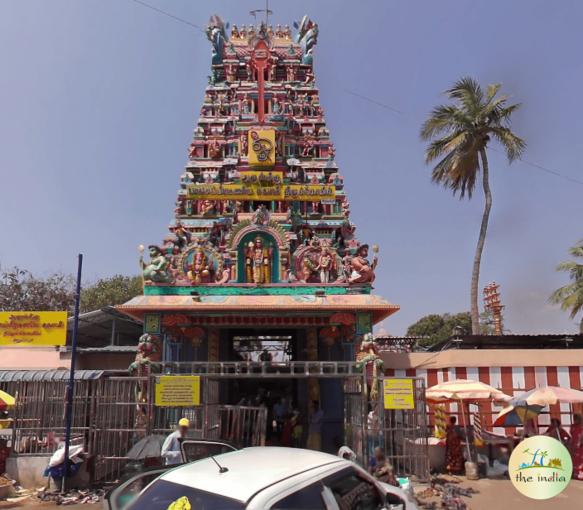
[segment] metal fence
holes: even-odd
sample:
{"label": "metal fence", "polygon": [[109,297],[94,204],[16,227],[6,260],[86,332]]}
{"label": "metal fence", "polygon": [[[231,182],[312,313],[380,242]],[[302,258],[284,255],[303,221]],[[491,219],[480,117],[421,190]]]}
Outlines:
{"label": "metal fence", "polygon": [[[73,409],[73,441],[82,445],[94,460],[94,480],[106,481],[118,479],[127,462],[127,452],[140,439],[153,434],[165,436],[173,429],[180,418],[185,417],[191,421],[191,435],[195,438],[222,439],[241,447],[266,444],[267,409],[263,407],[233,406],[221,404],[219,400],[219,380],[236,378],[336,378],[344,381],[344,427],[345,443],[353,449],[362,463],[366,464],[376,445],[381,446],[398,475],[413,475],[425,480],[429,474],[427,438],[429,434],[426,409],[424,381],[414,378],[414,410],[383,410],[383,381],[379,381],[377,424],[371,423],[372,404],[363,396],[364,376],[356,371],[352,363],[310,362],[274,369],[264,364],[201,364],[190,368],[201,376],[202,406],[184,407],[158,407],[154,405],[155,374],[149,377],[121,377],[107,376],[76,382]],[[67,383],[63,381],[19,381],[0,384],[0,388],[17,397],[17,405],[13,413],[14,425],[10,431],[13,450],[18,455],[51,454],[54,450],[53,436],[64,435],[65,394]],[[145,398],[137,400],[140,389]],[[168,365],[162,373],[169,373]]]}
{"label": "metal fence", "polygon": [[383,378],[379,382],[378,401],[377,405],[378,423],[372,424],[369,418],[369,429],[379,427],[379,435],[376,445],[373,440],[367,442],[368,455],[372,455],[371,449],[375,446],[381,446],[388,460],[392,465],[397,475],[402,476],[414,476],[421,480],[429,480],[429,474],[428,438],[431,434],[428,424],[425,395],[425,384],[423,378],[407,378],[412,380],[414,409],[384,409]]}
{"label": "metal fence", "polygon": [[[190,421],[190,435],[194,438],[220,439],[228,441],[239,447],[265,445],[267,409],[257,407],[219,405],[218,381],[202,377],[203,405],[194,407],[155,407],[154,402],[154,386],[155,376],[149,377],[104,377],[99,379],[76,382],[73,406],[72,443],[83,445],[84,449],[93,459],[94,479],[98,481],[109,481],[118,479],[128,461],[127,453],[136,442],[149,435],[165,436],[173,430],[180,418],[185,417]],[[66,381],[17,381],[2,384],[0,388],[17,397],[17,405],[12,413],[13,425],[9,430],[3,430],[3,436],[7,438],[14,453],[18,455],[48,455],[55,451],[55,437],[64,437],[64,422]],[[139,389],[147,388],[146,398],[140,402],[137,397]]]}
{"label": "metal fence", "polygon": [[[65,400],[67,381],[14,381],[2,383],[1,389],[16,397],[16,406],[11,415],[13,420],[11,429],[7,430],[9,443],[15,453],[22,455],[31,455],[48,454],[54,451],[54,439],[59,436],[63,437],[65,430]],[[91,428],[90,417],[93,413],[92,407],[94,402],[92,398],[94,381],[88,380],[84,380],[76,382],[73,400],[74,409],[71,432],[72,443],[83,445],[87,451],[92,447],[89,433]]]}

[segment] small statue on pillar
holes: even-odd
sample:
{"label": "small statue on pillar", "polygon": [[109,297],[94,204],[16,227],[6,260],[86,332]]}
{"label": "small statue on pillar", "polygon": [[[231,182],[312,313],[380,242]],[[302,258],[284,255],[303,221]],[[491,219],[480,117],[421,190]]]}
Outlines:
{"label": "small statue on pillar", "polygon": [[[159,360],[160,350],[159,340],[154,336],[148,333],[144,333],[139,339],[137,353],[134,361],[128,368],[130,375],[134,376],[147,378],[151,373],[151,363]],[[138,383],[137,402],[145,402],[147,399],[147,394],[148,384],[147,379],[143,379]]]}
{"label": "small statue on pillar", "polygon": [[367,333],[363,338],[359,351],[356,356],[356,365],[357,369],[364,371],[366,384],[363,389],[365,397],[370,396],[370,401],[374,401],[378,396],[378,379],[379,373],[382,373],[383,367],[383,361],[380,357],[371,333]]}

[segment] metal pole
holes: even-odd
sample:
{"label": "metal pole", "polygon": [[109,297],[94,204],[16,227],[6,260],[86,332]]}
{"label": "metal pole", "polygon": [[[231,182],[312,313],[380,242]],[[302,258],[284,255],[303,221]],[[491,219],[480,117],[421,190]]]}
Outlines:
{"label": "metal pole", "polygon": [[83,255],[79,253],[78,258],[78,263],[76,287],[74,317],[74,323],[71,350],[71,357],[69,381],[66,393],[66,424],[65,439],[64,462],[64,475],[62,481],[61,491],[65,493],[65,489],[69,466],[69,452],[71,435],[72,419],[73,401],[74,389],[77,339],[78,333],[79,311],[81,287],[81,282]]}

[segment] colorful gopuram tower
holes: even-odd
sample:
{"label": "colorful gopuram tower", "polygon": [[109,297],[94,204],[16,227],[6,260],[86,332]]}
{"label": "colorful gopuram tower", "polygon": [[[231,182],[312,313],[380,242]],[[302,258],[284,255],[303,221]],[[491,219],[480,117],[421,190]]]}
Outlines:
{"label": "colorful gopuram tower", "polygon": [[[148,247],[149,261],[142,262],[145,292],[117,309],[144,322],[142,358],[151,359],[155,353],[170,361],[231,361],[239,359],[233,349],[233,338],[284,334],[290,338],[292,360],[353,360],[363,337],[372,332],[372,326],[400,308],[371,293],[377,261],[376,248],[358,242],[350,215],[350,207],[316,84],[312,58],[318,36],[318,25],[305,16],[293,34],[289,26],[232,26],[229,33],[221,18],[212,16],[206,31],[212,46],[211,72],[176,200],[175,219],[162,243]],[[318,389],[311,389],[310,397],[317,396]]]}

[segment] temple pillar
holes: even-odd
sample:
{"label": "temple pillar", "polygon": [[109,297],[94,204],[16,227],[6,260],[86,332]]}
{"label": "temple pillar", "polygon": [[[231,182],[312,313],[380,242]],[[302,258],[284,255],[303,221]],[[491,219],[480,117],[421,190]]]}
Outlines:
{"label": "temple pillar", "polygon": [[[308,328],[306,338],[307,360],[310,361],[318,361],[318,335],[317,328]],[[316,378],[308,378],[308,390],[309,402],[316,400],[320,402],[320,389],[319,380]]]}
{"label": "temple pillar", "polygon": [[216,328],[209,327],[208,332],[208,362],[219,362],[219,353],[220,337],[219,330]]}

